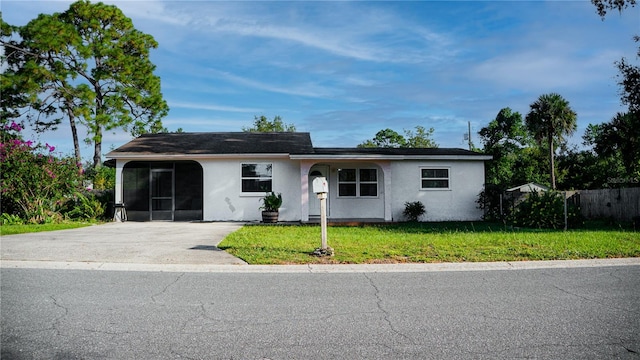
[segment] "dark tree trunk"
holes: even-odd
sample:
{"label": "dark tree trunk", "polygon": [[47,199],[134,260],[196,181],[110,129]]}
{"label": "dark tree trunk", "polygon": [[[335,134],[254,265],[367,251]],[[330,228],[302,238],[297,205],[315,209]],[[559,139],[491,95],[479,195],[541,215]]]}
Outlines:
{"label": "dark tree trunk", "polygon": [[101,127],[99,126],[96,127],[96,132],[94,136],[94,146],[93,167],[95,168],[99,167],[101,164],[101,142],[102,144]]}
{"label": "dark tree trunk", "polygon": [[69,118],[69,121],[71,129],[73,142],[74,146],[74,150],[76,161],[79,164],[83,163],[82,162],[81,154],[80,151],[79,142],[77,133],[77,129],[74,116],[72,111],[71,109],[67,109]]}
{"label": "dark tree trunk", "polygon": [[[92,79],[92,84],[93,84],[96,96],[95,102],[96,108],[95,114],[96,118],[94,119],[95,125],[93,137],[94,145],[93,168],[98,168],[101,164],[101,155],[102,133],[102,129],[101,116],[104,112],[103,105],[103,94],[100,86],[97,81]],[[96,63],[96,67],[101,67],[101,59],[102,58],[98,57],[95,59]]]}
{"label": "dark tree trunk", "polygon": [[553,190],[556,190],[555,173],[554,156],[553,141],[553,137],[549,136],[548,140],[549,144],[550,165],[550,171],[551,185]]}

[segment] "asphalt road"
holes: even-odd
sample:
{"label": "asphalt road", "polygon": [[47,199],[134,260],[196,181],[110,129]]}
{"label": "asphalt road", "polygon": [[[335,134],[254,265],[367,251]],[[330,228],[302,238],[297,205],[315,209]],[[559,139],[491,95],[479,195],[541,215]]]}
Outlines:
{"label": "asphalt road", "polygon": [[567,359],[640,358],[640,266],[500,271],[387,273],[194,273],[21,269],[1,269],[1,359],[432,359],[453,358],[495,359],[532,358]]}

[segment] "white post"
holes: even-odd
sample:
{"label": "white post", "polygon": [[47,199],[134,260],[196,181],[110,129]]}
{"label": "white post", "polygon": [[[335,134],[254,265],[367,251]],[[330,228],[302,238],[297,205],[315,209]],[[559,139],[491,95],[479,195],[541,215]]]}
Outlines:
{"label": "white post", "polygon": [[326,203],[327,193],[317,193],[318,197],[320,200],[321,223],[321,249],[327,249],[328,245],[327,244],[327,224],[326,207]]}
{"label": "white post", "polygon": [[313,189],[317,196],[320,201],[321,229],[321,247],[315,250],[312,254],[319,256],[334,256],[333,249],[329,248],[327,244],[327,212],[326,205],[328,189],[328,184],[325,177],[318,177],[313,180]]}
{"label": "white post", "polygon": [[567,202],[567,191],[563,192],[564,202],[564,231],[567,231],[568,227],[568,221]]}

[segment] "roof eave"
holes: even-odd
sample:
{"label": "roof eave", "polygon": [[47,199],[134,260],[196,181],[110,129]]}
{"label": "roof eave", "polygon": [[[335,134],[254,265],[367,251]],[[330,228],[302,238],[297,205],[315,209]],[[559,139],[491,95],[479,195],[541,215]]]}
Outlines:
{"label": "roof eave", "polygon": [[296,154],[290,156],[291,159],[298,160],[457,160],[482,161],[491,160],[493,156],[485,155],[392,155],[370,154],[337,154],[333,155],[321,154]]}
{"label": "roof eave", "polygon": [[280,153],[253,153],[231,154],[147,154],[133,153],[117,152],[119,153],[110,152],[104,156],[108,159],[133,160],[177,160],[184,159],[182,160],[204,159],[226,159],[249,158],[255,159],[258,158],[271,158],[269,159],[277,158],[288,159],[291,155]]}
{"label": "roof eave", "polygon": [[156,154],[129,152],[110,152],[104,156],[108,159],[137,160],[150,160],[203,159],[228,159],[251,158],[276,158],[298,160],[333,160],[337,161],[342,160],[356,161],[387,160],[394,160],[398,161],[407,160],[441,160],[464,161],[483,161],[492,160],[492,156],[488,155],[395,155],[373,154],[298,154],[276,153],[245,153],[223,154]]}

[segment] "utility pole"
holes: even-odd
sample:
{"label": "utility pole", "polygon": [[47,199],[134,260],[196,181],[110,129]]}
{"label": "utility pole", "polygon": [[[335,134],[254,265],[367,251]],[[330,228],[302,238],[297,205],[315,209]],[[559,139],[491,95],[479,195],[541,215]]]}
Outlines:
{"label": "utility pole", "polygon": [[471,132],[471,128],[470,121],[468,121],[468,142],[469,150],[472,151],[472,147]]}

